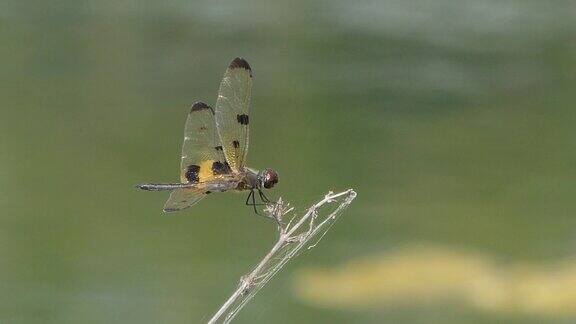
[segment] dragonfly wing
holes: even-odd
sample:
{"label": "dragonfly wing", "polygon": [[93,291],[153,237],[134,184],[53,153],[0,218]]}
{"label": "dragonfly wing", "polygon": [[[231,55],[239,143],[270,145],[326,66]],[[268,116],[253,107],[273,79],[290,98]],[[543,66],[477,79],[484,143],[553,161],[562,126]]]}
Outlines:
{"label": "dragonfly wing", "polygon": [[218,175],[204,182],[199,183],[193,187],[178,188],[171,191],[171,194],[164,207],[164,212],[172,212],[181,210],[189,207],[193,205],[209,194],[215,192],[224,192],[235,188],[241,180],[241,177],[237,174],[230,173],[232,174],[226,174]]}
{"label": "dragonfly wing", "polygon": [[188,208],[192,206],[206,196],[205,191],[199,188],[179,188],[172,191],[169,198],[166,203],[163,209],[164,212],[173,212]]}
{"label": "dragonfly wing", "polygon": [[213,108],[202,102],[196,102],[191,108],[186,121],[182,149],[180,179],[182,183],[195,183],[209,181],[215,174],[226,174],[230,170],[223,153],[222,145],[220,143],[220,139],[216,131],[215,116]]}
{"label": "dragonfly wing", "polygon": [[221,82],[216,103],[216,108],[215,115],[217,130],[226,159],[232,170],[237,172],[241,171],[245,165],[247,152],[249,143],[249,111],[252,83],[252,73],[251,68],[247,62],[241,58],[235,58],[229,65]]}

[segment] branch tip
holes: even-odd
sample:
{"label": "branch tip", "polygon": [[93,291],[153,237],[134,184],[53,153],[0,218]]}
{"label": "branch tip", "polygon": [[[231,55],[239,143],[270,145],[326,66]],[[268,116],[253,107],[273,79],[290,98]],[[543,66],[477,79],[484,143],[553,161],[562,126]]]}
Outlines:
{"label": "branch tip", "polygon": [[[276,221],[279,233],[279,238],[267,255],[257,264],[249,274],[242,276],[237,289],[207,323],[229,323],[252,297],[278,272],[282,269],[287,262],[299,254],[303,247],[314,237],[319,237],[314,244],[307,246],[307,250],[316,246],[335,222],[341,213],[355,198],[357,194],[352,188],[345,191],[335,194],[330,190],[323,199],[313,205],[302,215],[293,215],[286,225],[282,221],[285,215],[293,212],[294,208],[280,198],[274,203],[268,204],[264,209],[268,216]],[[333,203],[339,203],[337,207],[325,216],[318,212],[322,206]]]}

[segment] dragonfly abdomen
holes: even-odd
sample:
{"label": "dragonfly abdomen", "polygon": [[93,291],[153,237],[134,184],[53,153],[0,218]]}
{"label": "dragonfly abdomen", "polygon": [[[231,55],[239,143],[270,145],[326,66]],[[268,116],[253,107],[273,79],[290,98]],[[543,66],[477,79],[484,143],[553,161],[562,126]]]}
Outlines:
{"label": "dragonfly abdomen", "polygon": [[138,188],[142,190],[153,191],[169,191],[180,188],[190,188],[194,187],[194,184],[173,183],[163,184],[155,184],[149,183],[147,184],[142,184],[136,185],[136,188]]}

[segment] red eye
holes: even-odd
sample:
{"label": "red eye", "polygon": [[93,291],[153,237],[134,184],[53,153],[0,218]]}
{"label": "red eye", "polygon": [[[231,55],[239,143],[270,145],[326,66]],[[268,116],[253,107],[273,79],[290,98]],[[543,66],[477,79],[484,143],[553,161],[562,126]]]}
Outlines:
{"label": "red eye", "polygon": [[278,183],[278,175],[274,170],[268,169],[264,171],[264,187],[267,189],[273,188],[275,184]]}

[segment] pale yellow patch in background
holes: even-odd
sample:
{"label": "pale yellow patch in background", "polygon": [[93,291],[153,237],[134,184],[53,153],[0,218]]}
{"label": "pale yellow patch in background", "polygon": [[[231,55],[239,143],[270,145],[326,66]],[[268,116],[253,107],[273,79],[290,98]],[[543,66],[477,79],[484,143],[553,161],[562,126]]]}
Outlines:
{"label": "pale yellow patch in background", "polygon": [[484,311],[548,315],[576,315],[576,260],[566,261],[550,264],[525,264],[499,265],[485,255],[437,247],[422,247],[407,247],[387,254],[354,260],[334,269],[307,269],[297,274],[294,285],[298,296],[309,303],[325,307],[357,309],[395,307],[393,306],[452,302],[464,303]]}

